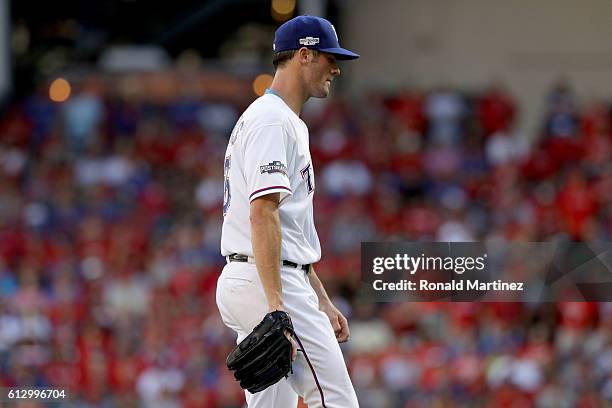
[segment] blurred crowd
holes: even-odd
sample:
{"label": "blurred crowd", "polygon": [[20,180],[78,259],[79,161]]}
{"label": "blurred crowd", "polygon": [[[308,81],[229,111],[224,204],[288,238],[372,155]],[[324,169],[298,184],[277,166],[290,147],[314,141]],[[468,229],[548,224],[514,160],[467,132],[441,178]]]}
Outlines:
{"label": "blurred crowd", "polygon": [[[308,102],[302,116],[309,127],[316,180],[315,215],[324,257],[315,267],[339,308],[350,318],[353,337],[343,348],[362,408],[461,407],[603,407],[612,402],[612,304],[581,302],[534,304],[510,303],[372,303],[359,299],[361,241],[382,240],[465,241],[545,241],[561,236],[580,241],[610,241],[612,232],[612,118],[610,104],[593,101],[581,104],[568,86],[560,82],[543,101],[541,127],[535,134],[522,134],[515,125],[521,109],[500,83],[471,95],[451,88],[399,91],[393,94],[370,92],[353,101],[338,97]],[[53,103],[43,91],[8,107],[0,124],[0,386],[59,386],[67,390],[70,407],[241,408],[244,396],[225,366],[225,359],[236,337],[221,323],[214,300],[216,281],[225,261],[219,254],[223,194],[222,165],[228,134],[245,106],[188,92],[161,103],[126,95],[100,83],[83,81],[67,102]]]}

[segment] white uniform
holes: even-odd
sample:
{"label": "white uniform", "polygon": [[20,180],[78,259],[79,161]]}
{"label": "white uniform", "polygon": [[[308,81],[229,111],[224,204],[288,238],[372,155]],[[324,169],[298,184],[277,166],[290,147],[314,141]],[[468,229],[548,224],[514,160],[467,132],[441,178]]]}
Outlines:
{"label": "white uniform", "polygon": [[[239,254],[253,257],[250,221],[250,202],[260,196],[277,192],[281,195],[279,210],[282,237],[281,258],[299,264],[309,264],[320,260],[320,243],[314,226],[313,209],[314,175],[309,149],[308,129],[302,120],[277,95],[267,93],[251,104],[238,121],[232,133],[225,157],[225,173],[224,220],[221,245],[222,255]],[[301,341],[306,353],[299,353],[293,365],[294,374],[265,390],[254,395],[245,390],[248,408],[296,408],[298,395],[302,395],[309,408],[325,407],[348,408],[358,407],[357,399],[329,319],[318,307],[318,299],[303,269],[281,265],[281,277],[284,306],[291,318],[297,335]],[[252,262],[229,262],[224,268],[218,282],[216,297],[218,307],[225,324],[236,332],[238,343],[251,332],[268,311],[267,301],[255,266]]]}
{"label": "white uniform", "polygon": [[281,258],[300,264],[310,264],[320,260],[321,250],[319,240],[315,228],[313,213],[314,176],[309,149],[308,129],[304,122],[276,95],[268,93],[251,104],[239,119],[232,133],[225,157],[224,210],[224,219],[221,244],[221,251],[224,256],[234,253],[253,256],[249,216],[250,212],[250,202],[256,198],[271,193],[279,192],[281,196],[279,211],[282,228]]}

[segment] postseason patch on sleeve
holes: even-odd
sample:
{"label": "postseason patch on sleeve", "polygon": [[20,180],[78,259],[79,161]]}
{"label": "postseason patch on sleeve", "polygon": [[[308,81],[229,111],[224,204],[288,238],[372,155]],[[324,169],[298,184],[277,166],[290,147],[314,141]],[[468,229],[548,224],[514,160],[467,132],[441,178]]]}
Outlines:
{"label": "postseason patch on sleeve", "polygon": [[270,163],[265,165],[260,166],[260,173],[262,174],[266,173],[270,174],[275,173],[280,173],[286,176],[287,176],[287,166],[279,161],[274,161]]}

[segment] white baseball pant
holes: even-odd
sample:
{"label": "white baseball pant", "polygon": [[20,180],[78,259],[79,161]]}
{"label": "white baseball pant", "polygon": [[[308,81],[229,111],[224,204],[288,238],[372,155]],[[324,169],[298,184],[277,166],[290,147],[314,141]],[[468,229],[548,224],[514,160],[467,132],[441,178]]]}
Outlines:
{"label": "white baseball pant", "polygon": [[[318,297],[311,286],[307,274],[301,269],[281,265],[281,276],[284,308],[291,318],[296,333],[306,352],[298,352],[298,357],[293,363],[293,374],[261,392],[252,394],[245,390],[247,404],[249,408],[293,408],[297,406],[298,394],[303,397],[309,408],[358,408],[359,404],[349,376],[343,356],[328,318],[318,307]],[[237,343],[243,340],[263,318],[268,311],[266,298],[255,265],[251,263],[239,262],[229,262],[224,268],[217,284],[216,301],[224,324],[237,333]]]}

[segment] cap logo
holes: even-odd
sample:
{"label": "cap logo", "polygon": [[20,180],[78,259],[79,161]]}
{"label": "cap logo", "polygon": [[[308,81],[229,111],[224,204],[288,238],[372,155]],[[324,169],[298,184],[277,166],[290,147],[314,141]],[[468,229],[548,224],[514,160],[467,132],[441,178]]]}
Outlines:
{"label": "cap logo", "polygon": [[317,37],[307,37],[299,39],[299,44],[302,45],[308,46],[315,45],[319,43],[319,38]]}

